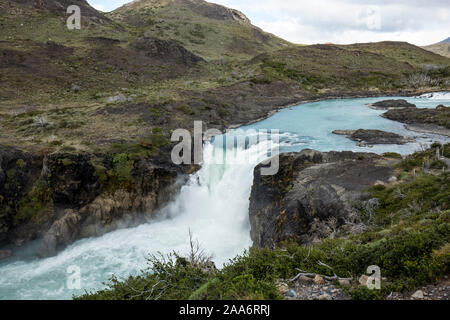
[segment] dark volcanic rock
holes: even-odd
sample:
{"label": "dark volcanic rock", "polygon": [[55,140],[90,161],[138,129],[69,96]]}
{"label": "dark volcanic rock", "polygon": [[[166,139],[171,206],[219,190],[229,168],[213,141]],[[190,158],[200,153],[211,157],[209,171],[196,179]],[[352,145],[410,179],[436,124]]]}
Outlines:
{"label": "dark volcanic rock", "polygon": [[360,142],[360,146],[372,145],[379,144],[403,144],[415,141],[413,139],[401,136],[397,134],[391,132],[387,132],[379,130],[372,130],[360,129],[355,131],[349,130],[336,130],[332,132],[335,134],[342,135],[346,135],[350,139],[354,141]]}
{"label": "dark volcanic rock", "polygon": [[260,171],[261,164],[255,169],[253,185],[250,200],[250,209],[251,237],[256,247],[273,247],[286,240],[292,240],[301,243],[310,243],[324,237],[331,236],[337,232],[353,232],[362,231],[358,211],[359,206],[363,205],[364,191],[375,184],[387,182],[393,175],[393,169],[378,162],[382,158],[374,154],[370,154],[346,152],[335,152],[323,153],[311,150],[304,150],[299,153],[288,153],[280,155],[280,171],[275,176],[261,176]]}
{"label": "dark volcanic rock", "polygon": [[42,238],[37,254],[43,257],[54,255],[61,249],[80,238],[98,236],[121,227],[134,226],[153,218],[156,210],[170,201],[180,186],[177,181],[181,182],[191,168],[174,166],[166,156],[157,156],[151,159],[144,157],[137,158],[131,163],[129,181],[118,183],[110,174],[114,169],[114,163],[110,155],[102,155],[103,162],[94,166],[92,155],[84,153],[59,153],[39,155],[8,147],[0,147],[0,248],[8,245],[21,246],[30,241]]}
{"label": "dark volcanic rock", "polygon": [[[445,128],[450,129],[450,107],[446,107],[440,104],[436,109],[420,108],[404,109],[394,110],[390,110],[383,114],[382,116],[388,119],[401,122],[412,125],[417,125],[415,124],[423,125],[425,124],[443,127],[445,132]],[[440,129],[436,126],[433,131],[430,127],[431,132],[435,133],[440,134]]]}
{"label": "dark volcanic rock", "polygon": [[49,187],[55,204],[62,204],[70,206],[79,206],[88,202],[97,196],[100,192],[101,185],[95,174],[95,169],[91,162],[91,157],[87,154],[82,154],[59,153],[47,156],[44,160],[41,178]]}
{"label": "dark volcanic rock", "polygon": [[405,100],[401,99],[396,100],[392,99],[393,100],[386,100],[377,102],[373,104],[369,104],[369,108],[370,107],[377,110],[383,110],[398,109],[413,108],[417,107],[413,104],[409,103]]}
{"label": "dark volcanic rock", "polygon": [[42,156],[25,152],[11,147],[0,147],[0,247],[4,244],[8,242],[8,236],[14,227],[15,222],[15,218],[19,203],[23,196],[29,192],[32,187],[34,182],[38,179],[41,171],[40,168],[42,164]]}
{"label": "dark volcanic rock", "polygon": [[170,40],[164,40],[151,37],[143,37],[134,42],[133,46],[137,49],[145,52],[147,56],[160,59],[167,60],[173,60],[178,62],[182,62],[188,65],[197,63],[204,60],[203,59],[189,51],[174,41]]}

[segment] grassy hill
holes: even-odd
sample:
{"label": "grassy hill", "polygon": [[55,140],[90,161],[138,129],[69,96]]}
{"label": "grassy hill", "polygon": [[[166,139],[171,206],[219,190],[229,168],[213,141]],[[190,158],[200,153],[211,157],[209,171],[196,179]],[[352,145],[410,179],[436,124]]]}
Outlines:
{"label": "grassy hill", "polygon": [[[374,94],[449,89],[449,59],[406,43],[389,42],[357,44],[345,46],[329,45],[297,46],[254,27],[241,12],[201,0],[142,0],[132,2],[110,13],[104,14],[94,9],[85,0],[69,1],[46,0],[42,6],[36,1],[0,0],[0,143],[29,148],[39,147],[53,151],[68,149],[92,151],[101,148],[107,148],[116,141],[132,143],[157,132],[168,137],[174,128],[192,128],[192,120],[203,120],[212,126],[224,129],[231,125],[258,119],[277,107],[304,99],[319,98],[327,95]],[[76,4],[82,8],[82,30],[71,30],[66,29],[65,5]],[[39,119],[43,119],[49,124],[40,128]]]}
{"label": "grassy hill", "polygon": [[355,50],[359,50],[371,52],[383,55],[394,59],[398,61],[405,62],[417,67],[428,64],[441,65],[448,65],[448,59],[442,57],[413,45],[405,42],[400,42],[384,41],[386,42],[370,43],[363,43],[350,45],[345,47]]}
{"label": "grassy hill", "polygon": [[129,3],[107,15],[113,20],[122,22],[127,25],[129,29],[137,34],[175,40],[189,50],[209,60],[220,59],[246,59],[263,52],[279,49],[290,45],[288,42],[265,32],[251,24],[247,17],[239,11],[201,0],[141,0]]}

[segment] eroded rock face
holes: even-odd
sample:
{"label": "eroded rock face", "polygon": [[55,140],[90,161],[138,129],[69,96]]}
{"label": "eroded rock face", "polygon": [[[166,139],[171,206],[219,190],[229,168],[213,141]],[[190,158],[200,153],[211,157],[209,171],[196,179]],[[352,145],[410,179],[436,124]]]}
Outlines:
{"label": "eroded rock face", "polygon": [[[0,249],[6,245],[21,246],[32,240],[43,239],[37,253],[41,257],[51,256],[78,239],[103,235],[120,227],[134,226],[153,218],[155,211],[170,201],[177,192],[180,185],[177,181],[187,177],[186,168],[174,166],[163,157],[155,157],[151,159],[143,157],[133,160],[128,183],[122,184],[112,181],[109,176],[99,173],[98,165],[93,164],[93,155],[85,153],[57,153],[40,156],[13,148],[0,147]],[[108,155],[104,155],[101,173],[114,168],[113,160]]]}
{"label": "eroded rock face", "polygon": [[87,154],[82,154],[59,153],[49,155],[44,158],[41,178],[48,186],[52,194],[52,198],[55,205],[79,206],[93,199],[100,193],[101,185],[98,179],[95,175],[95,169],[91,162],[91,157]]}
{"label": "eroded rock face", "polygon": [[24,195],[32,189],[33,181],[38,179],[41,171],[40,167],[43,157],[36,154],[32,154],[10,147],[0,147],[0,246],[7,241],[8,235],[14,227],[18,204]]}
{"label": "eroded rock face", "polygon": [[382,110],[401,109],[416,108],[416,106],[415,105],[410,103],[403,99],[399,99],[395,100],[396,99],[392,99],[390,100],[386,100],[377,102],[373,104],[369,104],[368,106],[376,110]]}
{"label": "eroded rock face", "polygon": [[323,153],[311,150],[304,150],[299,153],[288,153],[280,155],[280,170],[276,176],[260,176],[260,165],[255,170],[254,182],[250,199],[250,209],[251,237],[256,247],[275,247],[283,241],[290,240],[305,244],[314,242],[325,237],[332,236],[337,232],[357,232],[361,226],[358,211],[362,203],[365,190],[377,183],[388,182],[393,175],[393,169],[385,165],[378,163],[381,157],[374,154],[369,154],[346,152],[333,152]]}
{"label": "eroded rock face", "polygon": [[359,142],[361,146],[381,144],[404,144],[415,141],[410,138],[401,136],[397,134],[391,132],[387,132],[379,130],[372,130],[360,129],[358,130],[336,130],[332,133],[340,135],[345,135],[351,140]]}

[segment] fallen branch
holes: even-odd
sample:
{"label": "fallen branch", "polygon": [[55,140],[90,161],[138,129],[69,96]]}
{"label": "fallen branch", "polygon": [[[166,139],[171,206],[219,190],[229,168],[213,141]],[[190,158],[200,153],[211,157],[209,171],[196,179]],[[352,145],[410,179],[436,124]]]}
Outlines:
{"label": "fallen branch", "polygon": [[298,274],[293,278],[287,281],[292,282],[293,282],[297,280],[299,278],[303,276],[303,277],[314,278],[317,276],[319,276],[326,280],[330,281],[337,280],[344,280],[351,281],[354,279],[352,278],[344,278],[340,277],[335,274],[334,276],[326,276],[315,273],[310,273],[296,268],[297,271],[299,271],[299,274]]}

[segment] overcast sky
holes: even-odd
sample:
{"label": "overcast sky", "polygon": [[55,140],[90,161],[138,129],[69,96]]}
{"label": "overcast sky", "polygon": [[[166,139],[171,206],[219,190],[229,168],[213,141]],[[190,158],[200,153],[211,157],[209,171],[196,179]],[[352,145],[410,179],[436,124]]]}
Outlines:
{"label": "overcast sky", "polygon": [[[418,45],[426,45],[435,43],[450,37],[450,0],[215,0],[209,1],[240,10],[249,17],[252,23],[291,42],[305,44],[324,43],[328,42],[341,43],[370,42],[388,40],[405,41]],[[91,5],[102,11],[110,11],[130,1],[124,0],[87,0]]]}

